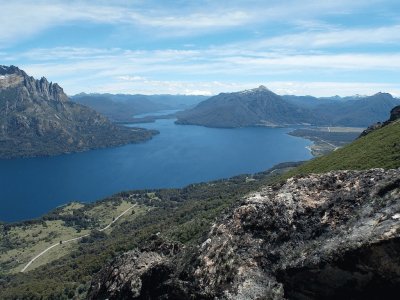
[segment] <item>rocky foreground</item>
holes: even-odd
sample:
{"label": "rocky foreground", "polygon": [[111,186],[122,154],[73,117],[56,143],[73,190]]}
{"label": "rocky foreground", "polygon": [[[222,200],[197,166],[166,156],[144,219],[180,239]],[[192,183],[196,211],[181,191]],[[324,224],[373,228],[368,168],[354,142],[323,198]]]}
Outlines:
{"label": "rocky foreground", "polygon": [[93,279],[88,299],[97,299],[339,299],[391,299],[400,289],[400,169],[394,170],[373,169],[368,171],[342,171],[292,178],[281,184],[267,187],[246,197],[234,210],[215,223],[202,245],[190,250],[175,243],[171,243],[155,236],[152,245],[123,254],[102,269]]}
{"label": "rocky foreground", "polygon": [[64,153],[82,151],[95,148],[107,147],[148,140],[158,132],[137,128],[129,128],[114,125],[105,117],[85,106],[69,101],[68,97],[58,84],[49,82],[43,77],[39,80],[27,75],[25,72],[14,66],[0,66],[0,158],[10,158],[32,156],[54,155]]}

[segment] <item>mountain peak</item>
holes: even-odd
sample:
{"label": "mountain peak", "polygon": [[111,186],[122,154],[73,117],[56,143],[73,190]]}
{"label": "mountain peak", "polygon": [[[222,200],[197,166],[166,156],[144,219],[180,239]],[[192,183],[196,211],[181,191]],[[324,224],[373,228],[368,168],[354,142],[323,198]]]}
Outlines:
{"label": "mountain peak", "polygon": [[30,76],[25,72],[17,67],[12,65],[10,66],[5,66],[1,65],[0,68],[0,89],[7,89],[14,88],[20,90],[20,97],[26,100],[33,99],[40,99],[48,101],[50,100],[63,102],[68,101],[68,96],[64,92],[62,88],[56,83],[49,82],[44,76],[39,80],[38,80]]}
{"label": "mountain peak", "polygon": [[49,82],[44,76],[37,80],[15,66],[0,66],[0,158],[7,158],[44,155],[53,155],[109,146],[115,146],[133,142],[145,141],[157,132],[143,129],[133,130],[112,124],[108,119],[89,108],[79,104],[68,101],[68,97],[57,83]]}
{"label": "mountain peak", "polygon": [[256,90],[260,90],[263,91],[261,90],[268,91],[270,90],[263,85],[261,85],[257,88],[256,89]]}
{"label": "mountain peak", "polygon": [[381,92],[379,92],[375,94],[371,97],[382,97],[389,98],[393,98],[393,96],[389,93]]}
{"label": "mountain peak", "polygon": [[254,93],[265,92],[274,93],[268,89],[268,88],[263,85],[260,85],[259,87],[238,92],[232,93],[235,94],[243,94]]}

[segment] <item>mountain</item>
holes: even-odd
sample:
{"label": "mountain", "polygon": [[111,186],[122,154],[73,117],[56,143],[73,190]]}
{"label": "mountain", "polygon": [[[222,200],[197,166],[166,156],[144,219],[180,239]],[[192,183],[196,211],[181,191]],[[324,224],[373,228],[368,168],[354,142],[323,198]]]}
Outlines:
{"label": "mountain", "polygon": [[120,127],[112,124],[108,119],[87,107],[70,101],[58,84],[49,82],[44,77],[39,80],[34,79],[15,66],[0,66],[0,158],[7,158],[33,156],[51,155],[119,145],[136,142],[140,142],[150,139],[156,132],[135,128]]}
{"label": "mountain", "polygon": [[[51,221],[68,227],[68,236],[99,225],[90,223],[95,211],[123,210],[119,206],[136,205],[134,211],[110,228],[111,233],[94,231],[73,248],[62,248],[64,252],[58,257],[46,257],[51,262],[24,273],[0,275],[0,299],[76,298],[103,299],[378,299],[396,299],[400,282],[400,161],[398,143],[400,128],[398,109],[394,109],[388,124],[369,133],[349,145],[320,158],[301,164],[283,164],[268,171],[174,189],[126,191],[96,203],[60,207],[42,218],[19,224],[0,224],[1,233],[0,250],[11,254],[1,261],[2,270],[19,264],[24,265],[14,253],[22,244],[26,247],[37,247],[32,236],[28,238],[26,232],[46,237],[43,233],[51,231]],[[57,235],[48,245],[60,241]],[[42,249],[33,248],[35,253]]]}
{"label": "mountain", "polygon": [[385,121],[387,118],[388,112],[395,106],[400,105],[400,101],[392,96],[391,94],[385,93],[378,93],[368,97],[361,97],[356,99],[333,103],[321,104],[312,111],[323,119],[327,121],[327,125],[336,126],[343,126],[366,127],[373,123]]}
{"label": "mountain", "polygon": [[116,122],[123,122],[128,121],[133,118],[134,115],[151,112],[154,112],[162,110],[171,109],[171,107],[166,104],[156,103],[152,101],[146,95],[124,95],[102,94],[86,94],[82,93],[71,97],[71,100],[75,102],[89,107],[106,116]]}
{"label": "mountain", "polygon": [[318,98],[310,96],[278,95],[261,86],[255,89],[234,93],[220,94],[202,102],[194,108],[178,114],[177,124],[190,124],[211,127],[235,127],[264,125],[265,126],[284,126],[304,124],[331,126],[366,127],[373,123],[386,120],[388,111],[395,106],[400,104],[399,100],[386,93],[378,93],[370,97],[356,95],[351,97],[332,97]]}
{"label": "mountain", "polygon": [[93,278],[87,299],[295,299],[391,299],[397,294],[400,281],[400,235],[400,204],[398,200],[400,193],[400,170],[373,169],[368,171],[341,171],[318,175],[313,174],[288,180],[280,186],[267,186],[246,196],[228,213],[215,222],[201,244],[194,248],[185,249],[184,245],[154,235],[145,247],[124,253],[108,264]]}
{"label": "mountain", "polygon": [[155,112],[163,110],[169,110],[186,109],[194,105],[207,98],[204,96],[169,95],[140,95],[118,94],[88,94],[82,93],[71,97],[72,101],[79,103],[92,108],[98,112],[108,117],[113,121],[118,122],[129,122],[133,117],[135,115]]}
{"label": "mountain", "polygon": [[258,88],[234,93],[221,93],[202,102],[193,109],[182,112],[178,114],[177,124],[189,124],[206,126],[211,127],[233,127],[256,126],[260,125],[267,126],[280,126],[306,124],[313,123],[316,119],[312,112],[307,109],[294,105],[262,86]]}
{"label": "mountain", "polygon": [[359,170],[363,170],[373,168],[400,168],[400,145],[399,141],[400,133],[400,106],[392,109],[389,120],[383,123],[383,126],[375,126],[365,131],[357,140],[335,151],[328,155],[316,158],[287,173],[286,177],[301,175],[312,173],[321,173],[336,170],[354,169]]}
{"label": "mountain", "polygon": [[[398,141],[400,134],[399,109],[395,108],[387,125],[368,134],[350,145],[321,158],[315,159],[289,172],[291,178],[263,186],[258,190],[246,195],[230,210],[221,216],[211,227],[208,233],[196,247],[188,247],[164,238],[159,234],[147,243],[147,247],[136,249],[119,256],[105,266],[92,280],[88,299],[118,299],[122,298],[173,299],[337,299],[341,298],[364,299],[392,298],[397,292],[400,281],[400,213],[400,159]],[[344,169],[369,169],[364,171],[350,171]],[[386,169],[370,169],[372,167],[385,167]],[[321,175],[314,172],[326,172]]]}

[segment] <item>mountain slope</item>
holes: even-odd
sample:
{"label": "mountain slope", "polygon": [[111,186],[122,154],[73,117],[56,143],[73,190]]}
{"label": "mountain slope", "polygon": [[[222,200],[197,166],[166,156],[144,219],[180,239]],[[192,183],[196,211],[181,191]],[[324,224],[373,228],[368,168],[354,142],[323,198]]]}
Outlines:
{"label": "mountain slope", "polygon": [[144,95],[140,97],[133,95],[93,94],[79,94],[72,97],[71,100],[77,103],[87,106],[108,117],[113,121],[120,122],[128,121],[133,118],[134,115],[150,112],[155,112],[161,110],[170,109],[171,107],[165,104],[155,103],[146,96]]}
{"label": "mountain slope", "polygon": [[[80,244],[69,254],[51,263],[25,273],[0,277],[0,297],[5,299],[85,297],[91,279],[92,283],[88,296],[92,299],[118,299],[140,297],[147,299],[279,299],[348,299],[364,299],[391,298],[390,293],[400,284],[400,251],[399,234],[400,230],[399,201],[400,170],[336,171],[320,175],[303,175],[275,184],[270,183],[290,165],[285,165],[264,173],[193,185],[180,189],[124,192],[102,202],[109,206],[115,201],[124,201],[149,206],[142,215],[124,221],[111,228],[112,234]],[[398,158],[392,155],[397,146],[391,139],[398,134],[391,131],[399,125],[394,118],[392,123],[361,138],[364,146],[377,139],[384,146],[375,161],[376,167],[389,166],[400,167]],[[70,215],[51,213],[44,220],[68,220],[71,226],[85,225],[85,212],[88,208],[82,207]],[[0,226],[4,236],[2,247],[12,247],[13,226],[28,227],[28,223]],[[368,168],[368,159],[360,160],[360,164],[353,165],[351,156],[343,168]],[[334,159],[324,170],[335,169],[340,159]],[[315,165],[309,172],[319,171]],[[371,149],[366,147],[364,157]]]}
{"label": "mountain slope", "polygon": [[117,94],[88,94],[82,93],[71,97],[72,101],[85,105],[108,117],[112,120],[118,122],[128,122],[133,119],[133,116],[139,114],[155,112],[162,110],[186,109],[207,98],[208,97],[202,96],[178,95],[139,95]]}
{"label": "mountain slope", "polygon": [[58,84],[49,83],[43,76],[39,81],[29,76],[23,71],[14,66],[8,67],[0,66],[0,158],[6,158],[32,156],[51,155],[103,147],[114,146],[128,143],[145,141],[151,137],[155,132],[139,129],[131,129],[113,125],[108,119],[87,107],[71,102]]}
{"label": "mountain slope", "polygon": [[378,93],[368,97],[358,98],[354,100],[340,101],[333,103],[322,104],[314,108],[313,112],[328,122],[327,125],[338,126],[343,126],[366,127],[373,123],[385,121],[387,118],[387,112],[391,110],[394,106],[400,105],[400,101],[397,99],[392,97],[392,95],[387,93]]}
{"label": "mountain slope", "polygon": [[241,92],[227,94],[223,93],[208,99],[202,102],[194,108],[178,114],[177,124],[186,124],[201,125],[211,127],[238,127],[264,125],[267,126],[281,126],[298,124],[313,123],[316,119],[312,113],[308,110],[292,104],[282,98],[261,85],[259,88]]}
{"label": "mountain slope", "polygon": [[190,124],[211,127],[235,127],[264,125],[265,126],[283,126],[305,124],[333,126],[366,127],[373,123],[386,120],[387,112],[395,106],[400,104],[399,100],[386,93],[379,93],[369,97],[356,96],[352,97],[345,97],[317,98],[310,96],[295,96],[291,95],[279,96],[262,86],[255,89],[234,93],[220,94],[202,102],[194,108],[178,114],[177,124]]}
{"label": "mountain slope", "polygon": [[[122,298],[173,299],[362,299],[396,298],[400,283],[400,169],[371,169],[363,171],[334,171],[322,174],[308,174],[340,169],[367,169],[373,166],[389,168],[400,168],[400,160],[398,138],[400,134],[400,120],[396,119],[399,109],[393,109],[389,124],[362,137],[349,146],[299,167],[290,174],[300,175],[274,185],[266,185],[259,190],[244,196],[234,209],[224,214],[214,223],[209,232],[195,248],[176,247],[171,241],[161,239],[147,247],[126,253],[105,266],[93,279],[88,299],[118,299]],[[176,252],[166,251],[174,248]]]}
{"label": "mountain slope", "polygon": [[392,114],[388,123],[381,128],[372,131],[356,140],[352,143],[337,150],[328,155],[316,158],[287,173],[286,177],[302,174],[315,173],[321,173],[336,170],[363,170],[371,168],[400,168],[400,115],[398,112],[398,107],[392,109]]}
{"label": "mountain slope", "polygon": [[93,278],[88,299],[279,299],[367,299],[392,298],[398,290],[400,279],[400,217],[399,213],[400,207],[400,170],[373,169],[366,171],[339,171],[318,175],[312,174],[298,178],[293,178],[278,186],[267,186],[245,196],[235,208],[224,214],[211,227],[209,232],[196,247],[187,247],[175,241],[162,238],[164,229],[147,241],[146,245],[117,257],[109,263]]}

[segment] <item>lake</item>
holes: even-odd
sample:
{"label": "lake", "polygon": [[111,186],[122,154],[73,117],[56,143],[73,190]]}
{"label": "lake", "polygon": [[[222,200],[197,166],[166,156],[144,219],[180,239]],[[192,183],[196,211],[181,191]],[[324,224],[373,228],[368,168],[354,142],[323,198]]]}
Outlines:
{"label": "lake", "polygon": [[160,130],[160,134],[145,143],[51,157],[30,158],[7,160],[0,160],[0,221],[14,221],[35,218],[62,204],[72,201],[88,202],[100,199],[123,190],[178,187],[193,183],[228,177],[245,173],[253,173],[265,170],[278,163],[311,159],[311,154],[305,147],[311,145],[311,141],[287,135],[291,128],[264,128],[260,127],[229,129],[219,129],[185,125],[175,125],[171,118],[134,126]]}

